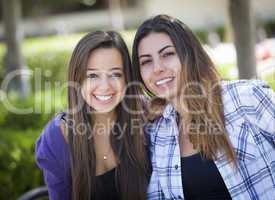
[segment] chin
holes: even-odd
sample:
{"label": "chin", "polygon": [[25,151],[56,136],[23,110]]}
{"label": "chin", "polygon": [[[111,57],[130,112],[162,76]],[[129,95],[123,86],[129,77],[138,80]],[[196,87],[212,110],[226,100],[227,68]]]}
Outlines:
{"label": "chin", "polygon": [[168,101],[169,101],[175,98],[177,96],[174,94],[170,94],[172,93],[168,92],[165,94],[161,93],[163,94],[158,94],[157,97],[164,99]]}
{"label": "chin", "polygon": [[108,108],[110,109],[106,108],[104,109],[100,108],[96,108],[94,109],[95,113],[109,113],[115,110],[115,108]]}
{"label": "chin", "polygon": [[115,111],[115,110],[118,105],[119,104],[113,104],[109,105],[105,105],[105,106],[100,105],[96,105],[92,106],[93,110],[97,113],[108,113],[114,111]]}

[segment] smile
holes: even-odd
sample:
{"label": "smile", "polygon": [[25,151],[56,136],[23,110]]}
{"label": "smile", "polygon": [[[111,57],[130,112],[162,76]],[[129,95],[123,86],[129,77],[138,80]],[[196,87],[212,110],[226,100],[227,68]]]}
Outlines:
{"label": "smile", "polygon": [[158,81],[156,83],[157,86],[170,82],[175,78],[173,77],[168,77],[170,78],[165,78]]}
{"label": "smile", "polygon": [[96,98],[97,99],[101,101],[106,101],[112,98],[114,96],[112,95],[94,95]]}

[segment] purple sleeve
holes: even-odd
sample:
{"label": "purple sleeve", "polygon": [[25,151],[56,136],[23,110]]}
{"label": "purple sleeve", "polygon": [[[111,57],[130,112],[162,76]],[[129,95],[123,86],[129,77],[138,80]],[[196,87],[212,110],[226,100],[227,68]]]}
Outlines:
{"label": "purple sleeve", "polygon": [[60,122],[60,114],[53,119],[49,122],[40,136],[36,142],[36,161],[39,168],[43,170],[44,178],[45,182],[48,188],[49,196],[50,200],[69,200],[70,198],[71,186],[70,181],[69,152],[68,147],[61,132],[61,130],[59,126]]}

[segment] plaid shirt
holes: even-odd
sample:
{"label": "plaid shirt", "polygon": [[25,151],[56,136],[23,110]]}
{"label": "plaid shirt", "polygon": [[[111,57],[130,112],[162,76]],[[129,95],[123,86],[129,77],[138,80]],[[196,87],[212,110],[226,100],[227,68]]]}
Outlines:
{"label": "plaid shirt", "polygon": [[[225,159],[225,155],[221,151],[218,155],[218,159],[214,161],[222,177],[233,200],[275,200],[275,95],[272,90],[264,82],[256,80],[251,81],[245,80],[240,80],[236,81],[222,81],[222,95],[223,99],[226,129],[236,154],[238,164],[236,169]],[[179,134],[176,119],[176,112],[169,103],[161,116],[145,127],[145,131],[150,139],[150,155],[153,169],[148,191],[148,199],[184,199],[181,168],[181,159],[178,136]]]}

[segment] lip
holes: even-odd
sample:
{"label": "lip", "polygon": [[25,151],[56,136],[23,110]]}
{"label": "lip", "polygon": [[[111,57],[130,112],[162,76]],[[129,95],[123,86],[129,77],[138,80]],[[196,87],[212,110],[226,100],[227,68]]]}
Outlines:
{"label": "lip", "polygon": [[111,94],[92,94],[95,96],[113,96],[115,94],[113,93]]}
{"label": "lip", "polygon": [[[114,94],[110,94],[106,95],[105,93],[105,95],[101,95],[93,94],[93,96],[98,103],[102,104],[106,104],[110,103],[113,99],[114,98]],[[112,96],[110,98],[105,100],[101,99],[100,99],[96,96]]]}
{"label": "lip", "polygon": [[156,82],[155,80],[155,84],[158,88],[159,87],[163,85],[165,85],[171,83],[174,79],[176,77],[170,76],[168,77],[164,77],[160,79],[159,78]]}

